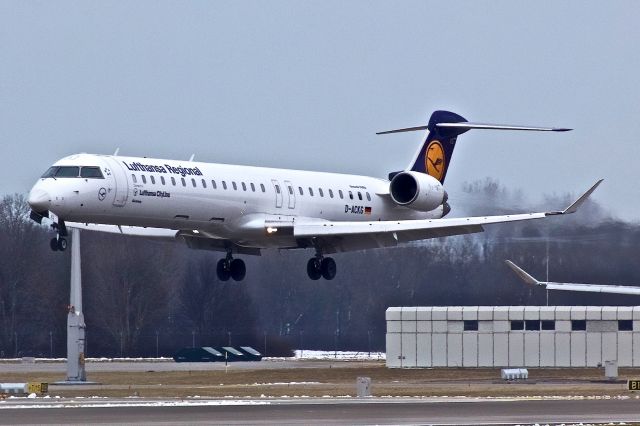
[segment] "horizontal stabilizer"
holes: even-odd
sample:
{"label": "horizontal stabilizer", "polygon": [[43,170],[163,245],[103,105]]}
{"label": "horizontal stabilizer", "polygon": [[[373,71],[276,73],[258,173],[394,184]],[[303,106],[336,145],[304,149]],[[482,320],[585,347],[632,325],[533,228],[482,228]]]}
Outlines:
{"label": "horizontal stabilizer", "polygon": [[534,126],[511,125],[480,123],[462,122],[460,123],[440,123],[436,124],[436,127],[445,128],[477,129],[509,130],[532,131],[546,131],[563,132],[573,130],[569,128],[544,127]]}
{"label": "horizontal stabilizer", "polygon": [[509,260],[505,260],[505,263],[526,283],[532,285],[537,285],[550,290],[576,291],[587,292],[618,294],[640,295],[640,287],[632,286],[610,285],[587,284],[569,283],[545,282],[539,281]]}
{"label": "horizontal stabilizer", "polygon": [[[573,129],[567,128],[546,127],[534,126],[512,125],[481,123],[461,122],[454,123],[448,122],[435,123],[435,126],[439,128],[460,129],[462,133],[474,129],[510,130],[527,131],[542,131],[563,132],[570,131]],[[423,126],[420,126],[377,132],[377,135],[406,132],[429,130],[428,124]]]}

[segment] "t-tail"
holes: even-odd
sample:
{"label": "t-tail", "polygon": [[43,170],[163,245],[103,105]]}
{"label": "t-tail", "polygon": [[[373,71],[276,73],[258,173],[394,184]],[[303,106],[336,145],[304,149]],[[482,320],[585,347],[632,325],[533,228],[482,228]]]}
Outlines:
{"label": "t-tail", "polygon": [[439,110],[432,113],[427,125],[380,132],[376,134],[385,134],[426,130],[428,131],[425,141],[416,152],[406,171],[414,171],[428,174],[443,183],[446,177],[458,136],[472,129],[516,130],[535,131],[547,131],[562,132],[572,130],[567,128],[542,127],[477,123],[468,122],[465,118],[453,112]]}

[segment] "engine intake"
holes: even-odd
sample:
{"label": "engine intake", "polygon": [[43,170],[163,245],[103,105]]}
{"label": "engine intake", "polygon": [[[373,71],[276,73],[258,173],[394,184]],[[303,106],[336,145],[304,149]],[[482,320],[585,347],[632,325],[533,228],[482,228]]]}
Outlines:
{"label": "engine intake", "polygon": [[433,210],[445,202],[446,193],[438,180],[431,176],[426,174],[412,171],[405,171],[394,176],[390,183],[390,194],[392,199],[396,204],[410,208],[419,211],[429,211]]}

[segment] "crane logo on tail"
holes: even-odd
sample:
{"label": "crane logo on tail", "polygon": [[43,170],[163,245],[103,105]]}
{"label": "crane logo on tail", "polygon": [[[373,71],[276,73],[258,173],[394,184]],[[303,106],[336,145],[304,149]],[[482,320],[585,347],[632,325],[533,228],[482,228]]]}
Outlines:
{"label": "crane logo on tail", "polygon": [[442,145],[438,140],[434,140],[427,146],[425,158],[425,166],[428,174],[440,181],[442,180],[444,173],[446,169],[445,164],[445,155],[444,150]]}

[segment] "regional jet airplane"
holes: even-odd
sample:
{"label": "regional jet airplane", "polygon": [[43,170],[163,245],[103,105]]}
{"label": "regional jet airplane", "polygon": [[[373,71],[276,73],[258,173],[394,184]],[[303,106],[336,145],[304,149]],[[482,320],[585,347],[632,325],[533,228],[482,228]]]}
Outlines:
{"label": "regional jet airplane", "polygon": [[451,210],[443,186],[458,135],[472,129],[563,131],[570,129],[471,123],[451,112],[435,111],[426,126],[400,129],[381,133],[427,130],[427,136],[405,170],[389,174],[389,180],[365,176],[146,158],[137,158],[112,155],[77,154],[59,160],[44,173],[31,190],[28,200],[32,219],[41,222],[44,216],[50,218],[58,235],[50,241],[52,250],[65,250],[68,227],[182,241],[192,248],[219,251],[227,254],[216,264],[219,280],[242,280],[246,273],[245,263],[233,255],[258,255],[266,248],[292,249],[313,248],[316,254],[307,262],[307,274],[312,279],[333,279],[336,274],[336,262],[327,254],[381,247],[391,247],[410,241],[480,232],[486,224],[519,221],[573,213],[597,187],[598,182],[573,204],[561,211],[509,215],[442,219]]}
{"label": "regional jet airplane", "polygon": [[563,283],[540,281],[535,278],[516,265],[516,264],[509,260],[505,260],[505,262],[515,273],[523,281],[527,284],[538,286],[551,290],[579,291],[586,292],[609,293],[619,294],[640,295],[640,287],[633,286],[613,285],[585,284],[567,283]]}

